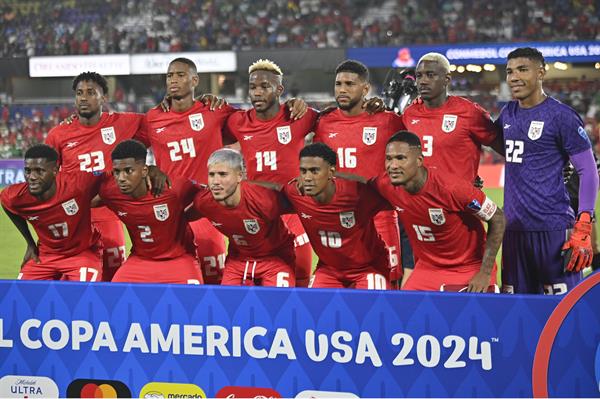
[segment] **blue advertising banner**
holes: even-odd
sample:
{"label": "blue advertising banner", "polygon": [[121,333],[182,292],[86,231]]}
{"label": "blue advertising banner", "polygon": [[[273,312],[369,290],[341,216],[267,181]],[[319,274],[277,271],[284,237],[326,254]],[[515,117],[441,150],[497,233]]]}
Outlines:
{"label": "blue advertising banner", "polygon": [[[307,289],[284,289],[253,287],[190,286],[130,284],[0,281],[0,396],[139,397],[451,397],[529,397],[545,388],[550,396],[598,396],[598,361],[600,329],[600,275],[595,275],[576,293],[578,298],[488,294],[482,295],[443,293]],[[549,347],[536,347],[542,334]]]}
{"label": "blue advertising banner", "polygon": [[22,159],[0,159],[0,188],[12,184],[17,183],[24,182],[24,174],[23,169],[24,163]]}
{"label": "blue advertising banner", "polygon": [[413,67],[424,54],[431,52],[437,52],[445,55],[451,63],[456,65],[479,64],[505,64],[508,53],[519,47],[534,47],[540,50],[548,62],[558,61],[575,63],[580,62],[600,62],[600,42],[538,42],[508,43],[490,43],[441,45],[386,47],[358,48],[348,48],[346,58],[359,60],[369,67]]}

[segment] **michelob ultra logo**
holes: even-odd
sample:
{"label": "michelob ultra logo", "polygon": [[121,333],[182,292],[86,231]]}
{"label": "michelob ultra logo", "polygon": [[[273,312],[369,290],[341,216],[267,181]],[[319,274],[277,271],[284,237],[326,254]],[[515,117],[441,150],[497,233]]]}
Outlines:
{"label": "michelob ultra logo", "polygon": [[10,375],[0,378],[0,397],[5,398],[59,398],[59,391],[55,382],[51,379],[47,377]]}
{"label": "michelob ultra logo", "polygon": [[151,399],[158,398],[206,398],[205,392],[198,386],[193,384],[185,383],[151,382],[143,386],[138,397]]}

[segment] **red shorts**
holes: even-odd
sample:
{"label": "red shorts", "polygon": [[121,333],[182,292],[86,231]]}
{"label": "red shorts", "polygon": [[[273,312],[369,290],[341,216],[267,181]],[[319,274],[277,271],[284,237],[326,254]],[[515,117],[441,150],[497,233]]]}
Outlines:
{"label": "red shorts", "polygon": [[295,275],[293,267],[278,257],[270,257],[252,260],[241,260],[228,258],[226,262],[221,285],[255,285],[277,287],[295,287]]}
{"label": "red shorts", "polygon": [[356,272],[346,271],[342,274],[337,269],[329,267],[318,267],[311,282],[310,288],[350,288],[376,290],[383,290],[388,289],[389,285],[388,276],[383,274],[374,268],[367,268]]}
{"label": "red shorts", "polygon": [[[481,264],[466,265],[455,267],[444,267],[431,265],[421,261],[417,261],[414,269],[402,289],[405,290],[440,291],[441,285],[457,285],[466,286],[469,282],[480,270]],[[491,277],[490,285],[496,284],[496,266],[495,263]]]}
{"label": "red shorts", "polygon": [[312,273],[312,248],[307,235],[303,227],[297,214],[286,214],[281,216],[282,220],[294,236],[294,245],[296,254],[295,269],[296,279],[301,280],[306,280],[306,284],[301,284],[305,286],[307,285]]}
{"label": "red shorts", "polygon": [[200,262],[203,277],[206,284],[219,284],[223,273],[226,255],[226,247],[224,237],[211,223],[208,219],[204,218],[189,223],[194,235],[194,243],[196,246],[196,254]]}
{"label": "red shorts", "polygon": [[32,260],[28,261],[22,268],[17,279],[28,280],[50,280],[87,281],[91,282],[98,281],[102,281],[102,260],[98,250],[88,249],[77,255],[69,257],[65,257],[61,255],[49,254],[41,254],[39,256],[41,263],[36,263]]}
{"label": "red shorts", "polygon": [[134,255],[130,256],[125,262],[117,271],[112,282],[154,283],[191,284],[203,284],[203,279],[196,258],[189,254],[185,254],[177,258],[166,260],[155,260],[147,259]]}
{"label": "red shorts", "polygon": [[390,211],[382,211],[375,215],[374,219],[374,223],[376,230],[381,238],[383,240],[388,251],[389,257],[390,281],[397,281],[402,279],[402,268],[399,264],[400,254],[400,234],[397,214],[395,210]]}
{"label": "red shorts", "polygon": [[121,220],[117,219],[113,220],[94,221],[92,224],[95,229],[99,231],[101,238],[100,238],[103,248],[102,256],[103,260],[103,277],[102,281],[111,281],[115,273],[127,258],[126,254],[125,239],[123,227]]}

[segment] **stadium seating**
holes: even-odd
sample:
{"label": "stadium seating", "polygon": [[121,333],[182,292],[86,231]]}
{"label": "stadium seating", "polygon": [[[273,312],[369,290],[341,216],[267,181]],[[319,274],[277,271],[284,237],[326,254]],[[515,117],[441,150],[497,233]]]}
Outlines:
{"label": "stadium seating", "polygon": [[[376,0],[286,0],[272,1],[258,7],[250,0],[235,0],[214,2],[197,0],[149,0],[111,1],[91,0],[27,1],[5,0],[0,8],[0,58],[49,55],[159,52],[297,47],[302,48],[386,46],[426,43],[487,42],[511,41],[594,40],[600,36],[600,9],[594,0],[570,1],[512,0],[499,3],[470,0]],[[43,23],[52,20],[52,24]]]}

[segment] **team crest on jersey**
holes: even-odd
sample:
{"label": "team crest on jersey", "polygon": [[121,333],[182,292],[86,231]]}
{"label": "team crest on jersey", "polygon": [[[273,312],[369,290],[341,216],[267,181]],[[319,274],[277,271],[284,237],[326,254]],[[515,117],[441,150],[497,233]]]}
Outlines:
{"label": "team crest on jersey", "polygon": [[280,126],[282,127],[277,127],[277,135],[278,141],[282,144],[286,144],[290,143],[292,136],[291,131],[291,127],[289,126]]}
{"label": "team crest on jersey", "polygon": [[243,220],[245,229],[249,234],[257,234],[260,230],[260,226],[257,220],[255,219],[245,219]]}
{"label": "team crest on jersey", "polygon": [[444,209],[436,208],[429,208],[429,214],[431,222],[436,225],[440,226],[444,224],[446,220],[445,221],[445,216],[443,210]]}
{"label": "team crest on jersey", "polygon": [[377,128],[375,127],[364,127],[363,129],[363,133],[362,137],[363,143],[367,145],[371,145],[375,143],[377,139]]}
{"label": "team crest on jersey", "polygon": [[166,204],[160,204],[158,205],[154,205],[153,207],[155,216],[158,221],[164,221],[168,219],[169,217],[169,212],[168,205]]}
{"label": "team crest on jersey", "polygon": [[356,221],[355,219],[355,215],[353,211],[349,211],[347,212],[342,212],[339,214],[340,220],[342,227],[349,229],[355,226]]}
{"label": "team crest on jersey", "polygon": [[116,134],[114,128],[115,127],[110,126],[112,127],[101,128],[101,133],[102,139],[105,144],[109,145],[113,144],[116,140]]}
{"label": "team crest on jersey", "polygon": [[528,137],[532,140],[536,140],[540,138],[542,134],[544,125],[544,121],[532,121],[530,124],[528,132]]}
{"label": "team crest on jersey", "polygon": [[189,115],[189,119],[191,128],[195,131],[199,131],[203,129],[204,125],[203,117],[202,114],[191,114],[193,115]]}
{"label": "team crest on jersey", "polygon": [[457,119],[459,118],[455,115],[448,115],[444,114],[443,117],[442,126],[442,130],[447,133],[449,133],[455,130],[457,123]]}
{"label": "team crest on jersey", "polygon": [[65,202],[61,204],[66,214],[70,216],[74,215],[78,212],[79,208],[77,203],[74,198],[70,200]]}

